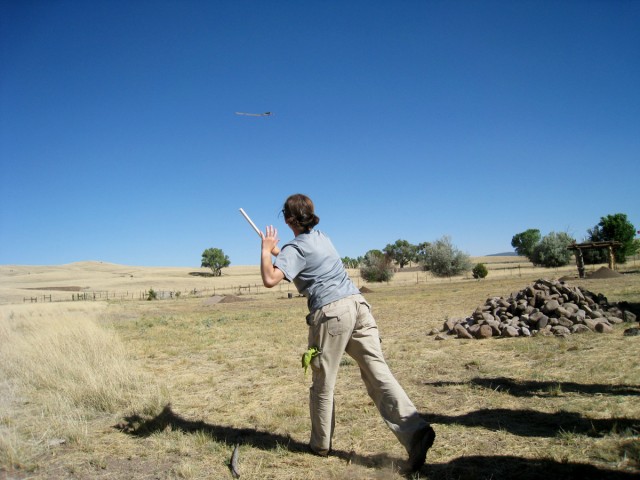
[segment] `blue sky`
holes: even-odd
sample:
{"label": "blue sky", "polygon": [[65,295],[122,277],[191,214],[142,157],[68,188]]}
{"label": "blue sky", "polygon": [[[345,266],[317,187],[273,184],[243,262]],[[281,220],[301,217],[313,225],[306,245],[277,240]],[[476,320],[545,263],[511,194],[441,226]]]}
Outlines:
{"label": "blue sky", "polygon": [[[242,206],[258,225],[276,224],[284,241],[292,236],[277,214],[289,193],[306,193],[314,200],[322,229],[331,236],[341,255],[355,257],[403,238],[415,244],[449,235],[454,245],[473,256],[510,251],[512,235],[536,227],[544,235],[565,230],[580,241],[602,216],[622,212],[640,230],[640,1],[159,1],[0,1],[0,13],[0,264],[58,264],[89,260],[148,266],[199,266],[204,248],[221,247],[234,265],[259,264],[259,239],[237,211]],[[234,112],[274,112],[271,117],[241,117]]]}

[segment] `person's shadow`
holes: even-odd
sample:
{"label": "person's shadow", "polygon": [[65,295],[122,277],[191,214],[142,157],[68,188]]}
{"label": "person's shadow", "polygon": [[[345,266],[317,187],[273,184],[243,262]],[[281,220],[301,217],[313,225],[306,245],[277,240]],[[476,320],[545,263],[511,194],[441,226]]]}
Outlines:
{"label": "person's shadow", "polygon": [[[252,428],[238,428],[229,426],[213,425],[200,420],[196,421],[186,419],[175,413],[169,404],[155,417],[146,419],[136,414],[124,418],[125,421],[114,426],[119,430],[128,434],[141,437],[147,437],[154,433],[163,431],[167,429],[189,433],[201,432],[207,435],[215,441],[230,444],[241,444],[264,450],[274,450],[283,448],[293,453],[308,454],[312,455],[307,443],[300,442],[290,436],[273,433]],[[393,463],[402,464],[404,460],[384,454],[380,454],[366,457],[355,453],[332,449],[330,455],[340,458],[346,462],[371,467],[377,467]]]}
{"label": "person's shadow", "polygon": [[[592,465],[557,461],[550,458],[534,459],[497,455],[490,451],[486,455],[462,456],[445,463],[430,463],[427,457],[427,464],[421,469],[421,474],[426,473],[430,480],[483,480],[517,479],[528,480],[582,479],[593,480],[630,480],[639,478],[637,473],[603,469]],[[285,449],[296,454],[311,454],[307,444],[288,436],[250,428],[241,428],[210,424],[200,420],[196,421],[186,419],[176,414],[168,404],[156,417],[146,419],[136,414],[127,417],[114,428],[133,436],[146,437],[166,429],[188,433],[204,433],[217,442],[246,445],[263,450]],[[536,423],[542,419],[544,426],[538,427],[537,434],[551,435],[559,429],[557,425],[552,429],[551,424],[558,419],[552,415],[546,419],[542,418],[545,414],[536,411],[537,416],[530,416],[528,421],[523,419],[521,410],[509,415],[501,409],[485,421],[487,412],[479,411],[460,417],[450,417],[438,415],[421,415],[428,421],[437,424],[453,423],[490,428],[499,427],[523,435],[528,428],[534,428]],[[340,450],[332,450],[330,454],[350,463],[370,468],[380,468],[394,464],[406,469],[406,460],[393,457],[385,453],[366,456]],[[637,452],[639,447],[637,439],[629,448]],[[500,423],[495,423],[497,417],[503,418]],[[406,473],[408,479],[416,477]],[[305,478],[303,471],[300,478]]]}

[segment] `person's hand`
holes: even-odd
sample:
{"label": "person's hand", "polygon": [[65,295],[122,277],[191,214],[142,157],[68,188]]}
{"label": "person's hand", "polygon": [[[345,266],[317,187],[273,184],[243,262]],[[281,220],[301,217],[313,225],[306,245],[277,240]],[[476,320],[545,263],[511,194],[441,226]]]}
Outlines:
{"label": "person's hand", "polygon": [[271,225],[266,227],[265,232],[261,234],[262,241],[261,260],[261,274],[264,286],[268,288],[272,288],[284,279],[284,274],[280,269],[275,267],[272,262],[272,255],[277,256],[280,251],[277,245],[279,240],[277,234],[277,229]]}
{"label": "person's hand", "polygon": [[271,225],[266,227],[265,232],[261,234],[262,240],[262,250],[267,251],[272,254],[276,256],[279,252],[279,248],[276,246],[279,241],[277,229]]}

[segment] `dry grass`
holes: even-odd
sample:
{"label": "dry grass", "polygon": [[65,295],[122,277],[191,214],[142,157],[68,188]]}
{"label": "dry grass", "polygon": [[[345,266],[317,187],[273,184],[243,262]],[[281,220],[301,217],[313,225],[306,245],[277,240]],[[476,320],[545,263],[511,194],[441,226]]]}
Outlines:
{"label": "dry grass", "polygon": [[129,408],[148,413],[158,412],[166,401],[155,386],[134,368],[122,343],[114,332],[100,327],[96,322],[106,309],[106,304],[84,304],[71,306],[51,305],[2,307],[0,329],[0,373],[4,388],[0,401],[2,416],[0,420],[0,462],[6,468],[20,468],[27,471],[38,468],[38,458],[52,446],[66,443],[80,447],[90,444],[90,427],[103,418],[121,414]]}
{"label": "dry grass", "polygon": [[[150,302],[115,302],[4,306],[0,336],[1,373],[0,464],[14,478],[232,478],[227,465],[235,443],[240,445],[239,471],[244,479],[400,479],[405,453],[384,425],[367,395],[354,362],[344,359],[336,391],[337,415],[334,455],[324,459],[307,454],[309,377],[304,376],[298,360],[306,347],[305,300],[276,291],[240,297],[246,301],[208,305],[200,297]],[[403,281],[367,286],[373,291],[365,295],[373,305],[390,366],[422,414],[434,425],[438,435],[425,469],[413,478],[631,478],[639,473],[640,451],[640,362],[637,337],[623,337],[624,324],[609,335],[587,334],[564,339],[543,337],[483,341],[435,340],[427,332],[440,327],[446,317],[464,317],[489,296],[506,296],[542,276],[536,273],[496,276],[480,281],[459,279],[419,282]],[[640,277],[636,274],[609,280],[583,280],[574,282],[616,301],[640,302]]]}

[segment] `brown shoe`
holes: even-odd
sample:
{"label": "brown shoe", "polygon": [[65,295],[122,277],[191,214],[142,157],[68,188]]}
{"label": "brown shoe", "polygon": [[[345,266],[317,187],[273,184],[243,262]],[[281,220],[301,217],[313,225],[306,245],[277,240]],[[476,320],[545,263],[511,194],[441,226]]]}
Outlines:
{"label": "brown shoe", "polygon": [[415,433],[413,438],[408,460],[410,472],[416,472],[425,464],[427,452],[430,449],[434,442],[435,438],[435,433],[433,429],[430,425],[428,425]]}

